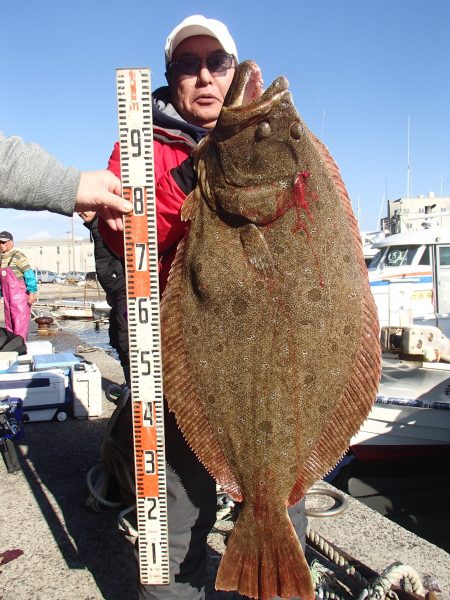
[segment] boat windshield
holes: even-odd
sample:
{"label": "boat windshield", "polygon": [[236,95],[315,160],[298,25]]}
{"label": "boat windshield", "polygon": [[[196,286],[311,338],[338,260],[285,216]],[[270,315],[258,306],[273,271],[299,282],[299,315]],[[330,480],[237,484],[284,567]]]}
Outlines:
{"label": "boat windshield", "polygon": [[411,265],[415,256],[420,246],[418,245],[408,245],[403,246],[391,246],[386,249],[382,248],[373,258],[369,268],[373,269],[382,263],[386,267],[394,267],[407,266]]}
{"label": "boat windshield", "polygon": [[373,257],[370,263],[369,264],[369,269],[373,269],[377,267],[377,266],[380,262],[381,258],[385,252],[385,248],[381,248],[383,249],[378,250],[376,254]]}
{"label": "boat windshield", "polygon": [[385,262],[385,266],[390,267],[406,266],[411,265],[414,257],[419,247],[420,246],[396,246],[394,247],[389,247],[386,255]]}

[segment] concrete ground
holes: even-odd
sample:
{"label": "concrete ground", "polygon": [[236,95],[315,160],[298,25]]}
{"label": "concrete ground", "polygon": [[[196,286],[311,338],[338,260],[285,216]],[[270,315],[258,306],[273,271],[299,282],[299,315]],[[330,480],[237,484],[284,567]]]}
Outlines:
{"label": "concrete ground", "polygon": [[[0,600],[132,600],[137,598],[136,568],[131,541],[117,528],[117,511],[105,510],[99,513],[90,512],[83,506],[87,496],[86,473],[96,463],[108,419],[114,407],[103,394],[103,413],[101,417],[87,420],[68,419],[64,422],[30,423],[26,425],[25,436],[17,445],[22,471],[15,475],[8,474],[0,459]],[[438,595],[442,600],[450,600],[450,555],[386,519],[352,498],[348,498],[348,510],[332,518],[310,518],[310,525],[313,530],[375,571],[380,572],[395,561],[411,565],[421,577],[430,576],[438,581],[441,591]],[[217,530],[210,537],[210,558],[207,600],[236,600],[242,597],[234,593],[215,592],[214,587],[215,572],[224,548],[224,536],[230,525],[218,523]],[[103,391],[112,382],[122,382],[121,370],[117,361],[102,351],[84,353],[85,358],[96,363],[101,370]],[[80,343],[77,337],[64,331],[50,337],[56,351],[73,351]],[[30,339],[38,339],[34,332]]]}

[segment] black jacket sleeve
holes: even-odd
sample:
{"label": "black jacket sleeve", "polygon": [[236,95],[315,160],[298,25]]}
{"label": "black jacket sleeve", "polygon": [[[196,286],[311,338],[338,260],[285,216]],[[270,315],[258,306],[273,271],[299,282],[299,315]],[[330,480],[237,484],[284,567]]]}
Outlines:
{"label": "black jacket sleeve", "polygon": [[181,190],[187,195],[195,188],[197,181],[197,175],[194,169],[194,160],[192,155],[187,158],[179,165],[170,171],[173,178],[176,183]]}

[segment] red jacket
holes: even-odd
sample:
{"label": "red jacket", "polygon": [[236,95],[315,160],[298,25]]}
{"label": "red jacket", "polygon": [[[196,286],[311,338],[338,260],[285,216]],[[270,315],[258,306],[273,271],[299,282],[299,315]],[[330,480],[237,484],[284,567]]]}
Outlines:
{"label": "red jacket", "polygon": [[[179,187],[171,175],[170,171],[182,163],[192,152],[194,145],[185,138],[174,134],[162,128],[154,127],[154,158],[158,248],[160,268],[160,293],[164,290],[171,264],[175,255],[176,249],[186,230],[187,224],[181,221],[180,213],[185,194]],[[124,255],[123,233],[111,230],[104,221],[99,219],[99,230],[103,238],[109,247],[120,256]],[[108,164],[108,169],[120,178],[120,144],[116,142]]]}

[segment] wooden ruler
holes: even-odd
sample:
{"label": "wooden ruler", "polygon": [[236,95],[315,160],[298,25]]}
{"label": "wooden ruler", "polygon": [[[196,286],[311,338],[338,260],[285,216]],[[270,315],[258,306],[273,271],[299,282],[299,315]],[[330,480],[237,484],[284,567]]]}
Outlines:
{"label": "wooden ruler", "polygon": [[133,212],[124,217],[124,237],[125,249],[132,407],[136,482],[136,493],[139,546],[140,577],[143,584],[169,584],[169,570],[163,398],[157,243],[151,93],[150,70],[137,69],[118,69],[116,75],[121,162],[122,196],[133,204]]}

